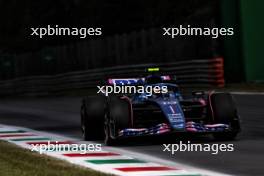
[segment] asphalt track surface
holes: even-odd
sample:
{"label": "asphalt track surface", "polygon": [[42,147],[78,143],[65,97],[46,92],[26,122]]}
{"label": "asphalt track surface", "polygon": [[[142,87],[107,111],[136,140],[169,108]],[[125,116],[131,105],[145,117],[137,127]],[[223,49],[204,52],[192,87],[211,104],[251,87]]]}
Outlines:
{"label": "asphalt track surface", "polygon": [[[174,136],[168,139],[161,139],[157,140],[156,138],[127,140],[123,141],[123,145],[119,146],[120,148],[132,151],[146,154],[170,161],[175,161],[205,169],[221,172],[234,175],[248,175],[252,176],[259,175],[264,175],[264,120],[264,95],[234,95],[242,122],[242,131],[236,141],[215,141],[209,136],[187,136],[183,137],[179,136]],[[0,99],[0,123],[10,125],[22,126],[38,130],[51,132],[65,135],[65,136],[81,138],[79,109],[80,107],[81,97],[54,97],[52,98],[38,98]],[[180,140],[186,141],[190,140],[193,143],[217,143],[234,144],[235,151],[231,152],[221,152],[216,155],[214,155],[209,152],[177,152],[173,155],[168,152],[163,152],[163,143],[178,143]]]}

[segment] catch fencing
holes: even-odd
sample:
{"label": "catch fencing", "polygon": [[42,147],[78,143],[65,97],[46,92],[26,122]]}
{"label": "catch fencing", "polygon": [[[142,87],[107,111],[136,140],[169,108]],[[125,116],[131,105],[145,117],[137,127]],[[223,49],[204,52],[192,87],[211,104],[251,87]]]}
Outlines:
{"label": "catch fencing", "polygon": [[157,66],[161,68],[161,73],[176,76],[178,84],[183,87],[224,87],[224,69],[223,58],[213,58],[215,59],[179,61],[174,63],[149,64],[145,64],[125,66],[119,66],[89,70],[85,71],[71,72],[62,74],[41,76],[23,77],[10,80],[0,81],[0,96],[21,95],[32,95],[36,96],[43,95],[49,95],[67,91],[83,89],[96,88],[97,85],[102,85],[107,78],[125,78],[138,77],[146,75],[145,68],[150,67]]}

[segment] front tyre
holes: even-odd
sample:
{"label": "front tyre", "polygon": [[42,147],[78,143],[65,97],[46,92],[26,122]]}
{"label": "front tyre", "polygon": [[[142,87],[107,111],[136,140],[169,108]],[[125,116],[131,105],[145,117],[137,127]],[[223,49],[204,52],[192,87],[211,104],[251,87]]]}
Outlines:
{"label": "front tyre", "polygon": [[108,112],[106,117],[105,118],[105,144],[108,145],[113,145],[117,143],[117,141],[116,139],[119,135],[119,131],[124,129],[127,128],[131,127],[131,107],[130,102],[128,98],[121,97],[117,97],[113,96],[114,97],[109,97],[108,108]]}
{"label": "front tyre", "polygon": [[231,140],[235,139],[240,130],[240,122],[239,117],[237,113],[237,109],[235,104],[233,98],[230,93],[214,93],[209,97],[211,104],[211,108],[213,120],[214,123],[219,123],[228,124],[230,127],[230,131],[217,133],[213,134],[214,138],[217,140]]}
{"label": "front tyre", "polygon": [[104,135],[104,124],[105,108],[106,100],[105,102],[105,97],[101,96],[90,96],[92,97],[87,97],[83,99],[81,107],[81,127],[84,141],[85,140],[99,140],[103,139]]}

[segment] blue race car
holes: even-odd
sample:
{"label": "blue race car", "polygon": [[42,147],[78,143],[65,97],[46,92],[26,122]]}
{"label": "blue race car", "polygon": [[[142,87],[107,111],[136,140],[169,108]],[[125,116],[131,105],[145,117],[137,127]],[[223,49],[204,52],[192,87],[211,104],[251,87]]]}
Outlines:
{"label": "blue race car", "polygon": [[[216,139],[227,140],[235,139],[240,130],[240,122],[236,107],[232,96],[228,93],[223,93],[211,91],[207,93],[200,91],[192,92],[191,96],[187,98],[182,95],[177,84],[170,76],[160,76],[156,74],[152,74],[144,78],[108,79],[108,85],[113,86],[133,86],[142,88],[153,87],[156,89],[151,92],[138,92],[130,94],[110,95],[103,94],[95,96],[85,97],[82,102],[81,111],[81,126],[84,140],[97,140],[104,139],[107,145],[113,145],[119,138],[155,135],[184,132],[189,133],[211,133]],[[162,90],[157,92],[157,89]]]}

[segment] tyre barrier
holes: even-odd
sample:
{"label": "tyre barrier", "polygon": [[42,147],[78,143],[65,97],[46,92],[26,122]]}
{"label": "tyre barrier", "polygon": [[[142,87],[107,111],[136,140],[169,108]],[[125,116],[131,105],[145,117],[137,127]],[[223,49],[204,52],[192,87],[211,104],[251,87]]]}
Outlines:
{"label": "tyre barrier", "polygon": [[138,77],[146,75],[145,69],[148,67],[160,67],[162,74],[175,75],[177,78],[176,83],[183,87],[223,87],[225,83],[224,76],[224,67],[223,58],[213,58],[215,59],[181,61],[172,63],[145,64],[126,66],[118,66],[105,68],[95,69],[84,71],[72,72],[54,75],[35,76],[18,78],[11,80],[0,81],[0,96],[19,95],[33,95],[33,96],[54,94],[65,91],[81,89],[92,88],[102,84],[104,80],[111,77],[120,78]]}

